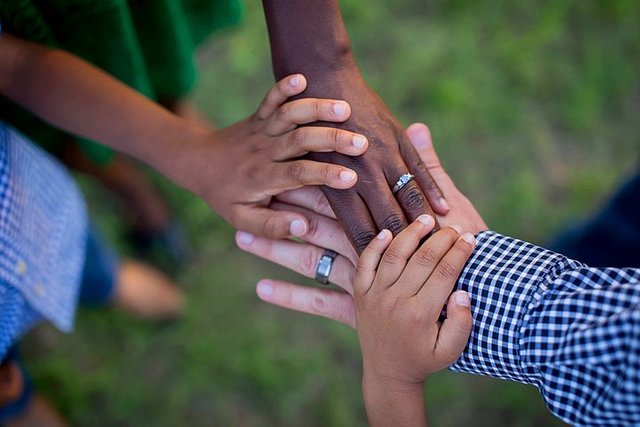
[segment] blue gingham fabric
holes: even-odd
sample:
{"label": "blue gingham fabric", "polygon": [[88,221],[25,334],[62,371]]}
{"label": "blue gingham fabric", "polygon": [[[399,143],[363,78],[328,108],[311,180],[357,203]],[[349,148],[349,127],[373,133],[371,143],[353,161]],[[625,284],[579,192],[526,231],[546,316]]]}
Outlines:
{"label": "blue gingham fabric", "polygon": [[50,156],[32,144],[12,128],[0,122],[0,361],[4,358],[7,351],[30,327],[40,320],[47,320],[63,331],[68,331],[72,328],[85,252],[85,243],[87,232],[87,217],[83,199],[70,175]]}
{"label": "blue gingham fabric", "polygon": [[479,234],[477,246],[458,281],[458,288],[467,291],[471,298],[474,327],[467,347],[460,359],[449,369],[521,382],[537,387],[551,412],[568,424],[590,426],[611,426],[640,425],[640,268],[592,268],[535,245],[489,231]]}

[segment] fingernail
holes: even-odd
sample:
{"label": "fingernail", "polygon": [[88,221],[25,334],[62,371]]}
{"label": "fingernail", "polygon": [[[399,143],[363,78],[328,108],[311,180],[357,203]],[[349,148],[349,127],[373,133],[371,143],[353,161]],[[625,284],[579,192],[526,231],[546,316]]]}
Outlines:
{"label": "fingernail", "polygon": [[427,137],[427,132],[423,128],[420,132],[416,132],[413,134],[413,138],[411,138],[414,147],[418,149],[425,149],[429,147],[430,143]]}
{"label": "fingernail", "polygon": [[294,236],[302,236],[306,231],[306,226],[305,222],[299,219],[296,219],[290,222],[290,233]]}
{"label": "fingernail", "polygon": [[475,237],[470,233],[464,233],[461,237],[462,239],[468,243],[473,246],[475,245],[476,241]]}
{"label": "fingernail", "polygon": [[250,233],[242,231],[241,231],[237,233],[237,242],[242,246],[249,246],[253,243],[254,239],[254,235]]}
{"label": "fingernail", "polygon": [[363,136],[359,135],[355,135],[352,140],[352,142],[353,146],[359,149],[363,148],[367,141],[367,139]]}
{"label": "fingernail", "polygon": [[334,103],[333,106],[333,112],[338,116],[342,116],[345,114],[346,110],[346,105],[343,103]]}
{"label": "fingernail", "polygon": [[262,281],[258,283],[257,288],[257,292],[260,296],[264,297],[268,297],[272,295],[274,291],[274,289],[273,285],[269,282],[265,281]]}
{"label": "fingernail", "polygon": [[459,234],[461,234],[463,232],[463,228],[459,225],[455,224],[457,225],[451,225],[450,228],[454,230]]}
{"label": "fingernail", "polygon": [[454,299],[457,305],[466,307],[470,307],[470,298],[467,292],[462,291],[458,291],[455,295]]}
{"label": "fingernail", "polygon": [[450,207],[447,202],[442,196],[441,198],[439,198],[437,202],[440,207],[444,210],[449,211],[450,209]]}
{"label": "fingernail", "polygon": [[289,80],[289,85],[292,87],[296,87],[299,85],[300,79],[298,75],[291,77]]}
{"label": "fingernail", "polygon": [[376,239],[383,240],[385,239],[387,234],[386,231],[387,230],[381,230],[376,237]]}
{"label": "fingernail", "polygon": [[348,170],[344,170],[340,172],[339,176],[342,181],[346,182],[350,182],[354,180],[356,176],[355,172]]}
{"label": "fingernail", "polygon": [[432,226],[435,222],[433,217],[429,215],[425,214],[418,216],[417,221],[418,221],[428,226]]}

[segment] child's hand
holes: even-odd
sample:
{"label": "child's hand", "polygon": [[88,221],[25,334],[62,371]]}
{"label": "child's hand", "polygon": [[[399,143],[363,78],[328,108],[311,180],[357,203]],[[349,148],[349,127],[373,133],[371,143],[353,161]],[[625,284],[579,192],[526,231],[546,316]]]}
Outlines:
{"label": "child's hand", "polygon": [[[384,229],[369,245],[362,254],[355,274],[354,295],[356,310],[356,323],[363,355],[364,381],[391,387],[404,387],[422,383],[427,375],[444,368],[453,363],[463,351],[471,330],[471,314],[468,294],[461,291],[450,294],[475,245],[475,239],[471,233],[459,234],[459,227],[444,228],[421,244],[421,240],[434,228],[433,217],[422,215],[392,241],[391,233]],[[446,318],[442,323],[437,322],[446,303]]]}
{"label": "child's hand", "polygon": [[192,189],[209,203],[212,208],[237,228],[260,235],[278,238],[304,235],[308,230],[308,221],[301,213],[290,211],[274,211],[268,207],[272,197],[287,190],[298,188],[307,185],[324,185],[337,189],[345,189],[354,186],[358,178],[354,171],[343,166],[299,159],[308,152],[329,152],[334,151],[353,156],[361,155],[367,148],[367,139],[363,136],[342,130],[319,126],[297,128],[298,125],[314,122],[342,122],[350,117],[350,107],[346,102],[333,100],[303,99],[287,102],[288,98],[303,92],[306,87],[306,79],[301,75],[293,75],[282,80],[269,92],[255,114],[239,123],[199,139],[203,142],[198,149],[188,155],[188,169],[193,170],[195,182],[187,183],[186,187]]}

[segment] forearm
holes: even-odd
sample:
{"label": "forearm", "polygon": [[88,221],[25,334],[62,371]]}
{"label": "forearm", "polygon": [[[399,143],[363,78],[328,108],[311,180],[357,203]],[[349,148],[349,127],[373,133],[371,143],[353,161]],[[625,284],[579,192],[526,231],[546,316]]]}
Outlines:
{"label": "forearm", "polygon": [[262,0],[269,32],[274,73],[277,80],[293,72],[301,72],[308,78],[309,84],[307,91],[314,92],[314,84],[327,79],[330,74],[343,70],[356,68],[351,52],[350,42],[340,12],[338,0]]}
{"label": "forearm", "polygon": [[617,424],[627,425],[640,423],[640,393],[635,385],[640,378],[640,361],[626,356],[640,351],[640,291],[640,269],[606,269],[590,268],[561,255],[532,244],[491,232],[478,234],[478,244],[458,282],[458,288],[467,291],[471,296],[474,327],[465,352],[451,368],[455,370],[506,379],[534,385],[540,389],[547,405],[554,414],[570,424],[591,425]]}
{"label": "forearm", "polygon": [[186,140],[196,130],[192,125],[174,115],[98,69],[72,55],[3,35],[0,50],[1,59],[0,88],[5,96],[50,123],[71,133],[90,139],[137,158],[168,175],[175,175],[170,160],[175,160],[180,147],[178,142]]}
{"label": "forearm", "polygon": [[365,374],[363,378],[363,394],[369,425],[374,426],[422,427],[427,425],[424,401],[424,384],[420,383],[398,385],[384,380],[377,379]]}

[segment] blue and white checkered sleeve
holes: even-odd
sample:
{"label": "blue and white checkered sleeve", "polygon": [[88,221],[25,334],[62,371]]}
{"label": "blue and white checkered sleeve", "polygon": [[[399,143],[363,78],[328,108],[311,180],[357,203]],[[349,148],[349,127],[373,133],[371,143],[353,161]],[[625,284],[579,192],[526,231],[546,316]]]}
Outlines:
{"label": "blue and white checkered sleeve", "polygon": [[575,425],[640,425],[640,269],[603,269],[591,268],[535,245],[492,232],[483,232],[478,237],[478,245],[459,279],[458,288],[467,291],[471,296],[474,325],[468,345],[460,359],[452,366],[452,370],[490,376],[534,385],[538,388],[551,412],[563,420]]}

